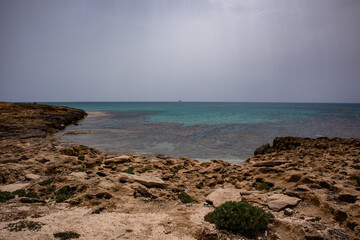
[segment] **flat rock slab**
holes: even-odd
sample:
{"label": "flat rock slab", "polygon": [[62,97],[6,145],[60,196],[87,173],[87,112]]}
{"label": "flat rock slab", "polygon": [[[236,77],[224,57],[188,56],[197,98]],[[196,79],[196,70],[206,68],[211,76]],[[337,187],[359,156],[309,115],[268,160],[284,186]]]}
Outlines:
{"label": "flat rock slab", "polygon": [[295,197],[291,197],[283,194],[275,194],[273,195],[268,197],[267,199],[268,203],[268,207],[272,210],[277,211],[279,211],[287,207],[292,207],[297,205],[301,200],[301,199]]}
{"label": "flat rock slab", "polygon": [[36,180],[40,178],[42,176],[35,174],[26,174],[25,177],[27,180]]}
{"label": "flat rock slab", "polygon": [[228,189],[221,188],[217,189],[211,193],[206,197],[206,201],[210,203],[215,207],[217,207],[228,201],[241,201],[241,199],[240,190],[236,189],[233,189],[229,188],[229,189]]}
{"label": "flat rock slab", "polygon": [[25,188],[25,187],[30,184],[28,183],[13,183],[15,184],[1,185],[0,187],[0,191],[6,191],[11,192],[21,189]]}
{"label": "flat rock slab", "polygon": [[87,176],[87,173],[83,172],[73,172],[69,175],[75,177],[83,178]]}
{"label": "flat rock slab", "polygon": [[121,173],[117,176],[119,176],[119,181],[132,182],[137,182],[144,185],[148,187],[162,187],[166,186],[166,183],[161,179],[157,177],[147,176],[141,176],[124,173]]}
{"label": "flat rock slab", "polygon": [[119,156],[105,160],[104,163],[106,165],[113,164],[111,163],[118,164],[127,162],[131,160],[131,156],[126,155],[122,155],[120,156]]}

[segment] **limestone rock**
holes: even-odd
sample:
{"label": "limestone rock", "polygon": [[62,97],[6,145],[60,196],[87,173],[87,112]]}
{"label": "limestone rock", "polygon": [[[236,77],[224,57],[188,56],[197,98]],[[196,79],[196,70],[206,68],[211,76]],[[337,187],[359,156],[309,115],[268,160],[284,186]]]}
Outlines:
{"label": "limestone rock", "polygon": [[214,207],[217,207],[228,201],[241,201],[241,199],[240,190],[236,189],[226,188],[227,189],[222,188],[218,188],[220,189],[217,189],[211,193],[206,197],[206,201],[213,204]]}
{"label": "limestone rock", "polygon": [[104,164],[106,165],[113,164],[111,163],[117,164],[124,163],[130,161],[131,157],[132,156],[122,155],[120,156],[119,156],[105,160]]}
{"label": "limestone rock", "polygon": [[166,183],[161,179],[157,177],[147,176],[141,176],[124,173],[121,173],[117,176],[119,176],[119,181],[130,182],[137,182],[146,186],[151,187],[162,187],[166,186]]}
{"label": "limestone rock", "polygon": [[83,178],[87,176],[87,173],[83,172],[73,172],[69,175],[71,176],[81,178]]}
{"label": "limestone rock", "polygon": [[271,210],[278,211],[279,211],[287,207],[289,207],[296,206],[301,200],[301,199],[294,197],[290,197],[286,195],[282,194],[275,194],[271,196],[270,196],[267,198],[268,202],[268,206]]}
{"label": "limestone rock", "polygon": [[26,174],[25,177],[27,180],[36,180],[40,178],[42,176],[35,174]]}

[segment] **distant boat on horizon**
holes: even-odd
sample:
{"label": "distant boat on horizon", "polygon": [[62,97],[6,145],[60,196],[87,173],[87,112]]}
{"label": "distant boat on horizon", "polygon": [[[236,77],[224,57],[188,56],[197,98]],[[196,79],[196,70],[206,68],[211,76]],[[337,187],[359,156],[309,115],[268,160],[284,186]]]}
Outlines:
{"label": "distant boat on horizon", "polygon": [[178,102],[182,102],[182,100],[178,100]]}

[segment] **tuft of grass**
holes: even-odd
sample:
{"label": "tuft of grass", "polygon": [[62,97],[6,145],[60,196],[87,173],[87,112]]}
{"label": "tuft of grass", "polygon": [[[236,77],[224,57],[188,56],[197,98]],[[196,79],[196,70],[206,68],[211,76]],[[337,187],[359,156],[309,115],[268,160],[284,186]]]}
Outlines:
{"label": "tuft of grass", "polygon": [[256,207],[246,203],[229,201],[214,209],[214,211],[204,216],[205,220],[215,224],[217,229],[222,230],[226,230],[232,232],[236,234],[240,234],[246,237],[251,238],[256,238],[260,234],[267,230],[268,224],[273,215],[264,211],[263,209]]}
{"label": "tuft of grass", "polygon": [[71,197],[74,193],[74,192],[69,186],[65,186],[63,187],[57,191],[57,194],[55,199],[57,204],[58,203],[59,203],[64,201]]}
{"label": "tuft of grass", "polygon": [[8,226],[4,228],[8,229],[11,232],[17,232],[21,231],[25,229],[27,229],[31,231],[38,231],[43,227],[41,226],[45,225],[45,224],[37,222],[31,221],[20,221],[16,223],[11,223],[7,225]]}
{"label": "tuft of grass", "polygon": [[64,232],[59,232],[54,234],[55,239],[56,238],[60,238],[60,240],[66,240],[70,239],[79,238],[80,236],[81,235],[77,233],[72,231],[68,231]]}
{"label": "tuft of grass", "polygon": [[182,203],[187,204],[185,203],[190,203],[197,202],[197,201],[187,194],[185,193],[180,193],[178,196],[178,197]]}
{"label": "tuft of grass", "polygon": [[85,172],[91,170],[89,169],[78,169],[79,172]]}
{"label": "tuft of grass", "polygon": [[27,195],[24,189],[19,189],[13,192],[12,193],[12,194],[17,195],[20,197],[26,197]]}
{"label": "tuft of grass", "polygon": [[78,155],[78,160],[84,161],[85,160],[85,156],[84,155],[80,155],[79,157]]}
{"label": "tuft of grass", "polygon": [[271,187],[266,183],[261,183],[260,185],[256,186],[256,189],[261,191],[264,190],[270,190]]}
{"label": "tuft of grass", "polygon": [[131,174],[133,175],[134,173],[134,168],[133,167],[130,167],[122,172],[126,173]]}
{"label": "tuft of grass", "polygon": [[45,194],[48,195],[52,194],[56,189],[55,186],[50,186],[45,189]]}
{"label": "tuft of grass", "polygon": [[96,206],[101,204],[101,202],[99,201],[93,201],[95,202],[91,202],[91,206],[92,205]]}
{"label": "tuft of grass", "polygon": [[44,186],[49,185],[55,180],[53,178],[49,178],[49,179],[43,181],[39,183],[39,185]]}

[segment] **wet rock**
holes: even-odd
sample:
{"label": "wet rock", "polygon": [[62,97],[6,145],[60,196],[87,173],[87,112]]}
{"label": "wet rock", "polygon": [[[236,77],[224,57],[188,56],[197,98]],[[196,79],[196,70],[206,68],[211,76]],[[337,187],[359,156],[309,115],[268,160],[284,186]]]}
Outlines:
{"label": "wet rock", "polygon": [[119,176],[119,181],[122,182],[137,182],[146,186],[151,187],[162,187],[166,186],[166,183],[161,179],[157,177],[147,176],[139,176],[125,173],[121,173],[117,176]]}
{"label": "wet rock", "polygon": [[301,200],[301,199],[294,197],[290,197],[286,195],[282,194],[275,194],[267,198],[268,203],[268,207],[272,210],[277,211],[279,211],[287,207],[292,207],[297,205]]}
{"label": "wet rock", "polygon": [[272,148],[271,148],[270,144],[266,143],[268,144],[263,145],[259,147],[254,151],[254,155],[262,155],[268,153],[270,153],[276,151]]}
{"label": "wet rock", "polygon": [[228,201],[241,201],[241,199],[240,190],[236,189],[226,188],[219,188],[214,191],[207,196],[206,199],[207,202],[212,204],[215,207],[217,207]]}

